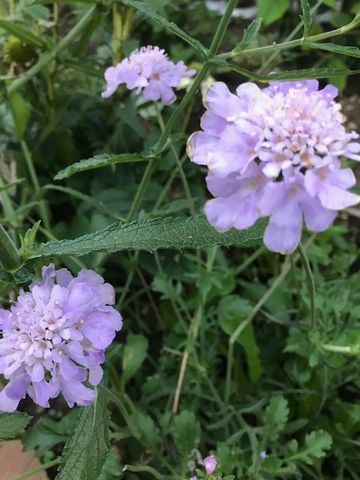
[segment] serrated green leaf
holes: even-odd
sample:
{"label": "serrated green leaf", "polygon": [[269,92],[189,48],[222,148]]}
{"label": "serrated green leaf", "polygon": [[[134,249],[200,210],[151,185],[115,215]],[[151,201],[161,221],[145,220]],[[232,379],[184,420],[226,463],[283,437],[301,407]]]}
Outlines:
{"label": "serrated green leaf", "polygon": [[44,45],[41,39],[32,33],[29,29],[18,23],[8,20],[0,19],[0,28],[4,29],[4,30],[18,38],[23,42],[27,44],[36,47],[40,47]]}
{"label": "serrated green leaf", "polygon": [[[306,435],[305,439],[305,443],[304,447],[299,450],[286,460],[289,461],[301,461],[309,465],[312,465],[316,459],[320,459],[326,455],[327,450],[329,450],[332,444],[332,438],[327,432],[322,430],[318,430]],[[292,448],[291,451],[295,451]]]}
{"label": "serrated green leaf", "polygon": [[308,0],[301,0],[301,5],[302,13],[301,17],[304,25],[304,36],[308,36],[307,35],[311,27],[312,22],[311,18],[311,14],[310,5]]}
{"label": "serrated green leaf", "polygon": [[20,285],[28,283],[32,280],[35,274],[35,269],[33,264],[28,263],[13,274],[0,270],[0,282],[9,283]]}
{"label": "serrated green leaf", "polygon": [[270,75],[260,75],[245,69],[235,64],[217,60],[213,62],[224,67],[224,71],[230,69],[242,75],[258,82],[267,83],[271,81],[292,80],[320,79],[322,78],[337,77],[360,74],[360,70],[352,70],[345,68],[318,68],[304,69],[274,73]]}
{"label": "serrated green leaf", "polygon": [[334,77],[347,75],[351,75],[360,74],[360,70],[352,70],[341,68],[316,68],[312,69],[305,69],[290,71],[286,71],[273,74],[269,75],[267,78],[268,81],[278,80],[276,81],[285,80],[297,80],[316,79]]}
{"label": "serrated green leaf", "polygon": [[103,154],[97,155],[91,158],[82,160],[73,164],[58,172],[54,179],[57,180],[62,180],[71,176],[78,173],[90,170],[107,167],[113,165],[121,163],[132,163],[143,162],[147,160],[140,154],[136,154],[126,153],[124,154]]}
{"label": "serrated green leaf", "polygon": [[265,471],[273,473],[276,473],[280,468],[283,462],[276,455],[272,454],[271,454],[265,458],[262,462],[262,467]]}
{"label": "serrated green leaf", "polygon": [[269,25],[282,17],[289,7],[289,0],[257,0],[258,10],[258,16],[262,17],[265,25]]}
{"label": "serrated green leaf", "polygon": [[360,50],[358,47],[350,46],[345,46],[332,43],[320,43],[306,42],[305,45],[309,47],[314,49],[318,49],[330,52],[353,57],[358,58],[360,58]]}
{"label": "serrated green leaf", "polygon": [[103,466],[101,475],[99,476],[97,480],[118,480],[123,477],[123,472],[121,466],[120,458],[115,450],[111,449],[108,453],[106,460]]}
{"label": "serrated green leaf", "polygon": [[71,410],[58,421],[53,420],[45,416],[40,417],[34,425],[26,431],[22,439],[25,449],[35,449],[39,457],[42,457],[46,452],[50,450],[56,445],[60,443],[65,443],[69,435],[73,429],[74,422],[76,421],[79,411],[79,409],[75,408]]}
{"label": "serrated green leaf", "polygon": [[180,28],[173,22],[169,21],[160,15],[147,3],[136,0],[121,0],[125,5],[132,6],[151,20],[159,24],[167,30],[180,38],[204,55],[207,56],[207,49],[196,39],[192,37]]}
{"label": "serrated green leaf", "polygon": [[133,377],[140,368],[146,358],[148,346],[148,340],[142,335],[138,335],[130,334],[127,338],[126,344],[124,348],[124,352],[122,364],[123,371],[122,378],[123,385],[125,385],[129,379]]}
{"label": "serrated green leaf", "polygon": [[262,18],[256,18],[258,19],[253,20],[250,24],[244,31],[243,37],[240,43],[237,45],[233,51],[235,55],[242,51],[244,49],[248,47],[254,40],[257,36],[261,27],[262,22]]}
{"label": "serrated green leaf", "polygon": [[160,448],[161,440],[158,429],[155,424],[153,419],[149,416],[143,413],[138,411],[132,415],[132,419],[137,428],[140,435],[140,441],[151,451],[156,451]]}
{"label": "serrated green leaf", "polygon": [[185,457],[199,444],[201,431],[199,422],[194,413],[188,410],[184,410],[178,415],[174,418],[172,426],[172,433],[174,438],[175,444],[180,454]]}
{"label": "serrated green leaf", "polygon": [[204,216],[199,215],[194,217],[186,218],[169,217],[138,221],[127,224],[117,222],[102,230],[71,240],[49,242],[34,248],[33,257],[37,258],[61,255],[68,255],[81,256],[93,252],[106,252],[110,253],[125,250],[135,250],[154,251],[160,249],[173,249],[177,250],[209,248],[215,246],[239,246],[246,247],[259,244],[262,238],[266,222],[259,221],[255,226],[247,230],[238,231],[234,229],[224,233],[219,233],[209,224]]}
{"label": "serrated green leaf", "polygon": [[32,417],[25,413],[21,412],[16,412],[12,413],[0,413],[0,440],[4,440],[13,438],[19,433],[24,430],[29,423]]}
{"label": "serrated green leaf", "polygon": [[56,480],[97,480],[101,473],[107,457],[108,452],[110,448],[109,439],[109,429],[108,424],[109,420],[106,407],[106,400],[104,392],[98,392],[97,398],[92,406],[80,409],[79,415],[75,423],[74,429],[65,446],[60,467],[60,471],[56,477]]}
{"label": "serrated green leaf", "polygon": [[264,420],[265,425],[269,428],[269,438],[273,441],[277,439],[279,435],[284,429],[288,420],[289,415],[289,411],[288,402],[283,396],[274,396],[271,400],[268,406],[265,411]]}

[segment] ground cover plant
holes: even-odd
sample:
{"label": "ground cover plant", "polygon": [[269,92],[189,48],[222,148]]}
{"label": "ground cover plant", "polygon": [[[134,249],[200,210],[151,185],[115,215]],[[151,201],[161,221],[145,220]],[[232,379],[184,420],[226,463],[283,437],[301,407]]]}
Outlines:
{"label": "ground cover plant", "polygon": [[45,470],[49,479],[65,480],[166,479],[360,479],[359,332],[359,192],[356,182],[360,153],[358,109],[360,2],[335,0],[223,1],[184,0],[54,1],[0,1],[1,76],[0,165],[0,440],[19,438],[25,448],[34,450],[42,465],[11,480],[22,480]]}

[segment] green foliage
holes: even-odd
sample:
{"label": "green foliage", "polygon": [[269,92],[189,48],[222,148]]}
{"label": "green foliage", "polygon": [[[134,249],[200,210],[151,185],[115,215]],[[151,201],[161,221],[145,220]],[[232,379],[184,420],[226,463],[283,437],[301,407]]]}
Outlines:
{"label": "green foliage", "polygon": [[358,58],[360,58],[360,48],[351,46],[344,46],[332,43],[317,43],[307,42],[306,45],[312,48],[317,49],[348,56]]}
{"label": "green foliage", "polygon": [[13,438],[25,429],[30,422],[31,418],[28,414],[20,412],[15,412],[13,413],[0,413],[0,440],[4,440]]}
{"label": "green foliage", "polygon": [[197,447],[200,441],[201,428],[198,420],[193,412],[187,410],[183,410],[182,412],[173,419],[172,426],[172,433],[175,441],[175,445],[182,457],[187,457],[193,449]]}
{"label": "green foliage", "polygon": [[64,240],[56,242],[49,242],[33,249],[33,257],[47,257],[55,255],[72,255],[81,256],[93,252],[116,252],[124,250],[136,250],[155,251],[159,249],[171,249],[182,250],[186,248],[197,249],[207,248],[219,245],[226,246],[251,246],[258,243],[262,237],[264,228],[264,222],[259,222],[253,227],[248,230],[242,231],[232,230],[223,234],[217,232],[202,215],[188,218],[155,218],[150,220],[136,221],[129,224],[122,224],[118,222],[100,231],[72,240]]}
{"label": "green foliage", "polygon": [[135,412],[132,417],[132,419],[140,435],[140,441],[151,451],[155,452],[159,450],[161,445],[161,438],[158,430],[152,418],[149,416],[141,412]]}
{"label": "green foliage", "polygon": [[289,409],[287,400],[282,396],[274,396],[271,400],[268,406],[265,411],[264,420],[265,425],[269,428],[269,433],[268,435],[270,440],[275,441],[279,436],[279,435],[284,429],[288,420],[289,414]]}
{"label": "green foliage", "polygon": [[244,31],[243,37],[241,41],[235,48],[233,51],[233,54],[236,55],[249,46],[256,38],[258,34],[262,24],[262,18],[258,18],[254,20],[251,23]]}
{"label": "green foliage", "polygon": [[305,442],[303,447],[299,449],[298,441],[292,440],[289,444],[290,457],[288,461],[301,461],[309,465],[312,465],[316,459],[319,459],[325,456],[327,451],[329,450],[332,444],[332,439],[330,435],[324,431],[320,430],[318,431],[314,431],[309,434],[305,436]]}
{"label": "green foliage", "polygon": [[13,116],[16,132],[19,139],[22,139],[25,133],[29,119],[30,115],[30,110],[28,105],[22,96],[17,91],[9,95],[9,102],[10,106]]}
{"label": "green foliage", "polygon": [[146,161],[144,157],[138,154],[121,154],[117,155],[105,154],[101,154],[89,159],[83,160],[67,167],[67,168],[58,172],[54,179],[57,180],[62,180],[71,176],[75,174],[90,170],[106,167],[117,164],[122,163],[130,163],[141,162]]}
{"label": "green foliage", "polygon": [[135,375],[140,368],[144,361],[146,357],[148,346],[148,342],[147,338],[142,335],[135,335],[131,334],[127,337],[127,341],[124,350],[122,366],[123,370],[122,377],[122,381],[124,385]]}
{"label": "green foliage", "polygon": [[275,2],[272,0],[257,0],[258,8],[258,14],[263,20],[265,25],[269,25],[277,20],[281,18],[288,9],[290,4],[289,0],[278,0]]}
{"label": "green foliage", "polygon": [[305,38],[307,36],[312,24],[310,7],[309,0],[301,0],[301,7],[302,13],[301,17],[304,25],[304,34]]}
{"label": "green foliage", "polygon": [[35,47],[42,47],[43,43],[41,39],[37,36],[29,29],[18,23],[5,19],[0,19],[0,28],[8,32],[18,38],[26,44],[31,45]]}
{"label": "green foliage", "polygon": [[101,473],[106,460],[109,449],[109,437],[108,416],[104,394],[100,393],[91,407],[82,408],[74,424],[74,428],[68,440],[65,445],[61,461],[60,470],[55,480],[97,480]]}
{"label": "green foliage", "polygon": [[[252,311],[252,308],[249,302],[236,296],[226,296],[220,301],[217,312],[219,323],[224,332],[231,336],[243,321],[244,323]],[[253,326],[248,324],[237,339],[237,342],[244,348],[249,372],[249,377],[252,382],[256,383],[259,379],[263,371],[260,356],[260,351],[255,338]]]}
{"label": "green foliage", "polygon": [[135,8],[142,13],[148,18],[153,21],[157,23],[171,33],[177,36],[204,55],[207,55],[207,50],[199,41],[194,38],[190,36],[185,32],[176,24],[174,22],[170,22],[162,16],[157,13],[149,4],[148,2],[144,2],[136,0],[121,0],[126,5],[131,6]]}

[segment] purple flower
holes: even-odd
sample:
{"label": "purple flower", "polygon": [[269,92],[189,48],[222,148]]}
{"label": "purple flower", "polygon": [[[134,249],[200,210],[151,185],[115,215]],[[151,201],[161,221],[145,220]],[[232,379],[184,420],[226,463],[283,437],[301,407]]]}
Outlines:
{"label": "purple flower", "polygon": [[104,281],[101,276],[90,270],[82,270],[75,279],[67,269],[56,270],[53,264],[43,268],[41,282],[33,282],[29,288],[29,292],[21,291],[16,303],[8,310],[0,309],[0,329],[2,336],[0,343],[0,371],[9,381],[0,394],[0,411],[15,411],[20,400],[28,394],[35,403],[45,408],[49,407],[49,399],[58,396],[61,392],[70,408],[76,404],[86,406],[92,403],[95,397],[95,391],[89,386],[95,386],[100,382],[103,373],[101,365],[104,361],[104,351],[111,343],[122,326],[121,316],[113,307],[115,296],[113,287]]}
{"label": "purple flower", "polygon": [[264,242],[270,250],[285,253],[294,250],[300,240],[303,220],[310,231],[319,232],[328,228],[334,220],[339,210],[355,205],[360,201],[360,197],[348,191],[357,182],[350,168],[342,168],[341,156],[360,161],[359,135],[345,130],[341,106],[333,100],[337,95],[337,89],[330,84],[320,91],[317,80],[271,82],[269,87],[261,90],[253,83],[246,83],[239,86],[235,94],[231,93],[225,84],[220,82],[214,84],[207,93],[205,104],[207,110],[201,121],[202,131],[194,133],[188,141],[188,155],[193,162],[208,167],[207,186],[214,198],[206,203],[205,212],[209,222],[220,232],[234,227],[238,229],[250,228],[260,217],[270,217],[264,236]]}
{"label": "purple flower", "polygon": [[208,474],[212,474],[215,470],[217,465],[217,461],[214,455],[209,455],[211,456],[206,457],[203,461],[206,473]]}
{"label": "purple flower", "polygon": [[137,93],[142,91],[145,98],[155,101],[160,100],[165,104],[170,104],[174,102],[176,98],[173,88],[178,86],[183,78],[190,77],[194,75],[197,71],[187,69],[183,62],[174,63],[170,61],[164,50],[156,46],[147,46],[134,51],[129,58],[126,58],[115,66],[108,68],[105,72],[105,78],[107,86],[101,97],[109,97],[114,93],[120,84],[125,84],[127,88],[131,90],[136,89]]}

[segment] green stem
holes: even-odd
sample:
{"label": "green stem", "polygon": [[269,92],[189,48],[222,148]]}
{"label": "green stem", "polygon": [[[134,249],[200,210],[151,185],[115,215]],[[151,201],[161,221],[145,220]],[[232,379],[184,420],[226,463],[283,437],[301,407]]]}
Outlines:
{"label": "green stem", "polygon": [[[128,215],[127,221],[132,220],[138,212],[145,192],[149,182],[157,168],[160,161],[159,156],[166,144],[173,128],[180,114],[185,110],[187,106],[192,100],[212,65],[207,61],[202,67],[198,73],[191,87],[187,92],[180,103],[170,117],[161,135],[159,140],[152,150],[150,160],[144,173]],[[209,53],[210,58],[215,56],[224,36],[234,8],[238,0],[230,0],[227,6],[226,11],[220,22],[211,45]]]}
{"label": "green stem", "polygon": [[110,389],[106,388],[105,389],[109,398],[119,409],[132,435],[138,440],[140,439],[140,435],[136,427],[131,418],[131,417],[122,401],[119,396],[119,395],[114,394]]}
{"label": "green stem", "polygon": [[[172,154],[175,160],[177,166],[183,186],[186,198],[189,204],[190,215],[195,215],[195,211],[194,202],[192,196],[186,176],[182,167],[182,164],[179,157],[177,152],[173,144],[171,142],[170,149]],[[157,102],[155,102],[156,113],[161,132],[164,132],[165,126],[161,113],[159,106]]]}
{"label": "green stem", "polygon": [[300,243],[298,247],[299,252],[302,260],[303,265],[306,275],[308,289],[310,298],[311,308],[311,327],[313,330],[316,329],[317,324],[316,313],[316,294],[315,283],[310,264],[305,250],[301,243]]}
{"label": "green stem", "polygon": [[[177,413],[179,405],[181,393],[184,381],[190,355],[194,350],[195,344],[202,321],[204,317],[204,309],[207,299],[207,292],[201,294],[200,303],[190,324],[186,347],[183,353],[179,374],[176,387],[172,409],[173,414]],[[206,272],[210,275],[214,265],[218,248],[214,247],[207,252]]]}
{"label": "green stem", "polygon": [[[35,193],[37,196],[41,194],[41,190],[37,175],[34,166],[31,153],[25,140],[20,140],[20,144],[23,154],[26,163],[29,171],[30,177],[34,187]],[[39,205],[40,215],[44,225],[46,229],[50,230],[50,224],[49,220],[47,207],[44,200],[40,198]]]}
{"label": "green stem", "polygon": [[149,182],[157,168],[160,161],[160,154],[167,142],[173,127],[178,117],[192,99],[196,92],[200,86],[202,81],[206,76],[210,66],[206,64],[204,64],[194,81],[191,87],[185,95],[180,103],[171,116],[158,142],[155,146],[142,178],[131,207],[126,221],[132,220],[138,212],[140,208],[142,200]]}
{"label": "green stem", "polygon": [[7,271],[16,271],[20,267],[21,263],[20,257],[17,249],[10,237],[5,230],[1,224],[0,226],[0,262],[3,268]]}
{"label": "green stem", "polygon": [[253,48],[249,49],[245,49],[239,52],[227,52],[223,54],[217,56],[217,58],[225,59],[235,57],[264,54],[276,52],[281,50],[295,48],[306,44],[307,42],[314,43],[333,37],[344,34],[358,26],[360,22],[360,14],[357,14],[355,18],[348,24],[344,26],[334,30],[311,36],[307,37],[306,40],[303,36],[302,38],[284,42],[279,44],[274,43],[274,44],[262,47]]}
{"label": "green stem", "polygon": [[238,275],[243,271],[252,263],[263,253],[266,251],[266,247],[264,246],[262,246],[259,248],[251,255],[241,264],[237,267],[236,271],[236,275]]}
{"label": "green stem", "polygon": [[[175,168],[177,169],[173,169],[167,181],[158,198],[154,207],[153,212],[155,212],[159,209],[171,186],[179,170],[179,168]],[[187,157],[186,153],[180,160],[180,166],[182,167],[183,164],[187,158]]]}
{"label": "green stem", "polygon": [[352,355],[360,355],[360,344],[352,346],[341,346],[329,344],[320,344],[320,348],[326,351],[337,353]]}
{"label": "green stem", "polygon": [[[288,259],[283,266],[281,273],[275,280],[271,286],[257,303],[254,307],[248,318],[238,326],[229,339],[226,376],[225,391],[225,404],[228,404],[230,398],[233,362],[234,354],[234,345],[243,331],[251,322],[256,315],[280,285],[291,270],[292,263]],[[297,263],[301,257],[300,253],[293,258],[293,264]],[[306,245],[307,246],[314,241],[315,236],[311,236]]]}
{"label": "green stem", "polygon": [[146,472],[152,474],[153,477],[158,479],[160,480],[164,480],[165,478],[166,477],[152,467],[147,465],[126,465],[123,467],[123,471],[138,472]]}
{"label": "green stem", "polygon": [[[266,68],[266,67],[272,63],[275,58],[276,58],[280,51],[277,51],[270,55],[259,70],[258,73],[262,73]],[[286,36],[285,42],[292,40],[295,35],[303,28],[304,23],[302,20],[287,37]],[[322,4],[324,0],[319,0],[315,6],[311,9],[311,15],[313,15],[318,9]]]}
{"label": "green stem", "polygon": [[81,19],[77,25],[64,37],[52,51],[41,56],[38,62],[19,78],[13,81],[7,90],[9,95],[20,88],[30,80],[36,75],[44,68],[63,50],[74,41],[74,40],[78,35],[86,26],[95,12],[98,8],[97,5],[93,5]]}
{"label": "green stem", "polygon": [[14,208],[12,204],[10,196],[7,190],[5,189],[6,185],[2,178],[0,173],[0,201],[2,204],[5,215],[7,221],[12,222],[13,222],[16,216]]}
{"label": "green stem", "polygon": [[113,27],[113,44],[112,48],[113,52],[113,63],[119,62],[121,58],[122,41],[123,35],[123,24],[121,12],[121,6],[113,3],[112,9]]}
{"label": "green stem", "polygon": [[233,11],[237,4],[239,0],[229,0],[222,18],[217,29],[213,39],[209,50],[209,54],[210,58],[216,55],[225,35],[227,28],[230,22]]}
{"label": "green stem", "polygon": [[12,479],[13,480],[24,480],[31,476],[48,469],[59,464],[60,464],[61,460],[60,458],[57,458],[31,470],[30,470],[19,476]]}

